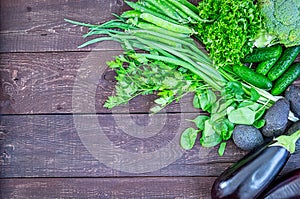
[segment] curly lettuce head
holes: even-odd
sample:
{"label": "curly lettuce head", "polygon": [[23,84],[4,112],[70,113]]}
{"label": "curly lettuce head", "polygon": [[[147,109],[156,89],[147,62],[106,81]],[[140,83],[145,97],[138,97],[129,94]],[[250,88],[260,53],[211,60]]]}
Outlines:
{"label": "curly lettuce head", "polygon": [[300,0],[258,0],[259,7],[262,15],[265,26],[269,34],[273,35],[278,40],[277,42],[282,44],[287,47],[300,45]]}

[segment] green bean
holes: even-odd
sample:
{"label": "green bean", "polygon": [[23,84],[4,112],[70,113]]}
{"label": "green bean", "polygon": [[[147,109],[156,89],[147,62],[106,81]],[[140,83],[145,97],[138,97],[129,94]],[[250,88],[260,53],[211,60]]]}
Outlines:
{"label": "green bean", "polygon": [[152,23],[158,26],[166,29],[172,31],[182,33],[191,34],[195,32],[190,28],[186,26],[174,24],[165,20],[148,13],[144,13],[140,15],[140,18],[150,23]]}
{"label": "green bean", "polygon": [[[167,47],[169,48],[167,50],[163,45],[159,44],[155,44],[159,47],[166,50],[175,55],[187,61],[198,69],[203,73],[207,75],[212,79],[215,79],[219,81],[217,82],[224,82],[224,78],[213,68],[204,64],[202,64],[199,62],[195,62],[189,58],[184,55],[183,53],[180,53],[177,51],[178,50],[171,47]],[[202,68],[198,66],[201,65],[202,67]],[[221,84],[222,86],[224,85],[222,84]]]}
{"label": "green bean", "polygon": [[192,11],[195,13],[199,13],[199,11],[196,6],[189,2],[190,1],[184,0],[178,0],[179,2],[187,7]]}
{"label": "green bean", "polygon": [[[204,64],[200,64],[195,62],[186,56],[182,53],[177,51],[177,47],[176,49],[172,47],[163,45],[156,42],[151,42],[152,46],[156,46],[157,48],[162,49],[182,59],[186,61],[202,72],[203,74],[204,75],[200,76],[204,80],[211,83],[212,86],[216,84],[219,84],[219,86],[224,86],[225,79],[213,68],[210,67]],[[144,42],[145,42],[144,39],[138,39],[139,41]],[[217,83],[216,83],[212,80],[214,79],[218,80]],[[207,78],[203,76],[207,76],[209,78]]]}
{"label": "green bean", "polygon": [[136,32],[135,31],[134,36],[138,36],[137,37],[152,41],[156,41],[162,43],[172,46],[180,46],[180,44],[176,42],[166,39],[162,37],[160,37],[154,36],[150,34],[146,34],[142,32]]}
{"label": "green bean", "polygon": [[98,34],[102,35],[104,34],[111,35],[112,33],[117,34],[123,34],[125,33],[116,30],[104,29],[100,30],[94,31],[87,32],[89,33],[83,35],[84,39],[85,38],[89,36],[96,35],[100,35]]}
{"label": "green bean", "polygon": [[180,1],[174,0],[167,0],[175,6],[177,7],[189,16],[199,22],[209,22],[209,20],[201,19],[195,12],[191,10],[187,7],[179,2]]}
{"label": "green bean", "polygon": [[154,41],[150,41],[139,38],[137,38],[137,40],[140,44],[144,44],[149,47],[157,51],[161,54],[167,57],[175,58],[176,60],[176,57],[168,52],[160,48],[153,48],[152,42]]}
{"label": "green bean", "polygon": [[151,3],[153,2],[149,1],[151,2],[148,2],[145,0],[141,2],[142,5],[154,11],[163,15],[166,15],[163,11],[158,9],[158,7]]}
{"label": "green bean", "polygon": [[147,45],[143,44],[140,42],[136,40],[129,40],[130,43],[131,41],[131,45],[135,48],[146,51],[151,51],[151,47],[150,47]]}
{"label": "green bean", "polygon": [[115,23],[106,24],[105,26],[101,26],[93,28],[90,28],[90,31],[96,31],[106,29],[112,28],[116,28],[124,30],[132,29],[136,29],[135,27],[129,24],[124,23],[120,22],[113,22]]}
{"label": "green bean", "polygon": [[144,0],[150,4],[152,4],[157,9],[161,11],[166,15],[171,18],[179,21],[182,20],[181,16],[174,10],[169,6],[166,6],[165,1],[165,0],[164,1],[158,0]]}
{"label": "green bean", "polygon": [[[134,32],[143,32],[145,33],[154,35],[154,36],[162,38],[167,39],[173,42],[179,43],[190,48],[191,53],[199,55],[199,59],[201,56],[201,59],[197,61],[199,61],[204,62],[208,64],[210,64],[212,63],[208,56],[203,53],[196,45],[193,45],[193,41],[194,42],[191,38],[185,38],[189,40],[187,40],[180,38],[173,37],[166,34],[161,34],[155,31],[134,30],[130,32],[136,33]],[[142,34],[141,36],[143,36]]]}
{"label": "green bean", "polygon": [[166,21],[176,24],[178,24],[178,22],[174,20],[169,18],[170,17],[166,17],[166,16],[156,12],[140,4],[132,2],[126,1],[125,1],[129,6],[135,10],[139,11],[143,13],[148,13],[152,15],[158,17],[156,18],[164,19]]}
{"label": "green bean", "polygon": [[168,7],[173,10],[177,13],[178,13],[179,17],[181,18],[181,22],[185,23],[192,22],[191,18],[185,13],[171,3],[167,1],[164,1],[164,4]]}
{"label": "green bean", "polygon": [[172,37],[180,38],[180,39],[184,38],[188,38],[190,37],[186,34],[175,32],[168,30],[165,29],[157,26],[150,23],[144,22],[139,21],[136,26],[142,29],[147,30],[153,31],[159,33],[168,35]]}
{"label": "green bean", "polygon": [[90,27],[96,27],[100,25],[98,25],[90,24],[82,22],[79,22],[68,19],[64,19],[64,21],[65,21],[72,24],[81,26]]}
{"label": "green bean", "polygon": [[82,48],[92,44],[104,41],[119,41],[112,37],[102,37],[100,38],[96,38],[88,41],[79,46],[78,47],[78,48]]}
{"label": "green bean", "polygon": [[139,17],[141,13],[140,11],[134,10],[130,10],[123,12],[120,16],[123,18],[130,18]]}

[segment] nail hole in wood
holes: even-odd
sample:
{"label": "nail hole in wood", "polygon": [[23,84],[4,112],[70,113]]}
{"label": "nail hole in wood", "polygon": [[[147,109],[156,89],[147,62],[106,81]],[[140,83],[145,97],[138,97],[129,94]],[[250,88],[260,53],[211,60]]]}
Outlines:
{"label": "nail hole in wood", "polygon": [[30,6],[26,7],[27,11],[27,12],[31,12],[32,10],[32,9]]}

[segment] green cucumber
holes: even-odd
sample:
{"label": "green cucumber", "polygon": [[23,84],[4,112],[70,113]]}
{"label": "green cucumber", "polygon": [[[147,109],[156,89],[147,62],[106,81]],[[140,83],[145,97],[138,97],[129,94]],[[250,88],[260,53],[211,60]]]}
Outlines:
{"label": "green cucumber", "polygon": [[287,87],[293,83],[299,76],[300,78],[300,63],[293,63],[286,72],[275,82],[274,86],[271,91],[271,94],[275,95],[279,95],[285,91]]}
{"label": "green cucumber", "polygon": [[275,64],[279,59],[282,53],[282,47],[280,46],[279,50],[280,52],[276,57],[272,58],[269,59],[259,63],[256,69],[256,72],[263,75],[267,75],[267,74],[270,70]]}
{"label": "green cucumber", "polygon": [[271,69],[268,73],[267,75],[270,80],[273,81],[279,78],[289,67],[294,61],[300,52],[300,46],[293,46],[295,47],[290,47],[285,50],[284,51],[282,55],[279,59]]}
{"label": "green cucumber", "polygon": [[258,73],[257,73],[248,67],[244,65],[234,65],[233,68],[233,70],[235,73],[237,75],[243,80],[257,87],[262,89],[269,90],[272,88],[272,82],[265,76]]}
{"label": "green cucumber", "polygon": [[282,49],[281,45],[274,45],[274,46],[262,48],[257,48],[253,49],[252,53],[249,54],[244,57],[243,62],[250,63],[256,62],[260,62],[268,60],[272,58],[280,56],[281,52],[282,54]]}
{"label": "green cucumber", "polygon": [[271,68],[272,68],[279,58],[280,57],[275,57],[270,59],[259,63],[256,69],[256,72],[263,75],[267,75],[267,74]]}

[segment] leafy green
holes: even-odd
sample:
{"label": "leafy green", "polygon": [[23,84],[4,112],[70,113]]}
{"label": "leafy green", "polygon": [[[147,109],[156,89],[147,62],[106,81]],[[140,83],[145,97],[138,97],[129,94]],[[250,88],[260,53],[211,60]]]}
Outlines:
{"label": "leafy green", "polygon": [[225,88],[226,96],[228,98],[232,98],[236,100],[241,101],[244,99],[244,95],[245,93],[243,87],[241,83],[236,81],[230,81],[232,82],[228,82]]}
{"label": "leafy green", "polygon": [[250,89],[251,94],[250,97],[251,95],[251,100],[254,101],[256,101],[262,96],[253,88]]}
{"label": "leafy green", "polygon": [[244,100],[243,102],[239,103],[239,105],[235,108],[231,106],[227,110],[229,121],[233,123],[238,124],[252,125],[255,123],[256,126],[259,127],[263,124],[263,120],[258,123],[258,121],[263,115],[266,109],[266,107],[253,101],[249,100]]}
{"label": "leafy green", "polygon": [[212,112],[211,111],[211,109],[213,105],[216,101],[217,99],[215,93],[209,89],[206,90],[206,91],[199,93],[199,90],[195,95],[193,100],[193,104],[195,108],[200,108],[204,111]]}
{"label": "leafy green", "polygon": [[190,121],[194,122],[197,128],[202,131],[203,130],[204,130],[205,121],[209,119],[211,117],[204,115],[200,115],[198,116],[193,120]]}
{"label": "leafy green", "polygon": [[222,142],[219,147],[218,152],[219,156],[223,156],[223,155],[225,151],[227,142],[226,144],[226,142]]}
{"label": "leafy green", "polygon": [[211,147],[215,146],[221,142],[222,140],[221,135],[217,133],[216,132],[213,127],[213,126],[210,122],[210,120],[206,120],[205,122],[205,126],[200,139],[200,144],[204,147]]}
{"label": "leafy green", "polygon": [[180,143],[181,147],[187,150],[192,149],[192,148],[194,145],[197,137],[198,131],[195,129],[190,127],[188,128],[183,132],[181,136]]}
{"label": "leafy green", "polygon": [[253,124],[254,127],[258,129],[262,128],[265,124],[267,122],[263,119],[258,119],[260,120],[256,120]]}
{"label": "leafy green", "polygon": [[299,0],[258,0],[259,8],[262,15],[262,18],[267,30],[267,34],[273,36],[274,43],[279,43],[283,44],[287,47],[300,45],[300,5]]}
{"label": "leafy green", "polygon": [[254,123],[255,119],[255,111],[253,111],[249,108],[247,107],[243,107],[232,111],[230,113],[228,116],[229,120],[233,123],[239,124],[252,125]]}
{"label": "leafy green", "polygon": [[200,40],[204,43],[215,63],[219,66],[231,66],[235,64],[241,64],[240,60],[247,54],[250,53],[253,45],[253,41],[256,37],[262,27],[260,15],[257,7],[253,2],[253,0],[242,0],[238,1],[234,0],[205,0],[199,2],[198,10],[201,18],[214,21],[213,22],[201,23],[198,24],[198,32],[200,36]]}
{"label": "leafy green", "polygon": [[150,109],[153,112],[157,112],[175,100],[178,100],[188,93],[193,91],[195,89],[199,89],[198,86],[202,84],[196,79],[191,79],[188,73],[183,74],[176,70],[174,65],[168,65],[161,61],[153,61],[146,58],[138,56],[136,53],[132,52],[127,54],[117,56],[114,61],[107,62],[108,66],[114,69],[117,73],[116,77],[117,83],[115,87],[116,91],[115,95],[109,97],[103,107],[112,108],[119,105],[128,103],[133,98],[139,95],[153,94],[153,93],[157,92],[158,97],[155,101],[156,105]]}

